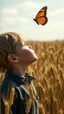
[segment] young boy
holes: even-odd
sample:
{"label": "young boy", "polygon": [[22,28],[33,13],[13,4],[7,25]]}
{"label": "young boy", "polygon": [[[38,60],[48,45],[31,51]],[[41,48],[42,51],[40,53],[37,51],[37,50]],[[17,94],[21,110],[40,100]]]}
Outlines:
{"label": "young boy", "polygon": [[24,39],[19,34],[12,32],[7,32],[9,33],[0,34],[0,68],[1,66],[6,72],[4,76],[5,77],[2,83],[1,88],[1,114],[39,114],[38,101],[38,96],[35,88],[33,83],[34,77],[32,76],[28,73],[26,73],[26,70],[28,66],[37,60],[37,57],[34,50],[33,50],[31,46],[29,46],[25,45]]}

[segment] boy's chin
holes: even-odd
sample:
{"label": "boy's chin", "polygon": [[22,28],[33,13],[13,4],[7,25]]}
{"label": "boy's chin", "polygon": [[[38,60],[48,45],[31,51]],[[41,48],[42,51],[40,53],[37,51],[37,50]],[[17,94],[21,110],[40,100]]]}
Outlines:
{"label": "boy's chin", "polygon": [[38,59],[37,55],[31,62],[32,63],[38,60]]}
{"label": "boy's chin", "polygon": [[33,60],[28,62],[27,65],[28,66],[37,61],[38,59],[39,58],[34,58]]}
{"label": "boy's chin", "polygon": [[35,58],[35,61],[39,60],[38,59],[37,55]]}
{"label": "boy's chin", "polygon": [[35,60],[35,61],[39,59],[38,58],[36,55]]}

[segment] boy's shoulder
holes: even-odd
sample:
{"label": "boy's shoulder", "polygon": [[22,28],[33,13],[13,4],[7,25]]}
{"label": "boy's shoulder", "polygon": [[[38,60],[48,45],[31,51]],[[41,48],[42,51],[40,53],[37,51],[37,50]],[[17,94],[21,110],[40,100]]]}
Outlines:
{"label": "boy's shoulder", "polygon": [[19,82],[20,80],[17,75],[11,72],[7,72],[4,77],[5,77],[2,82],[1,89],[9,88],[7,87],[9,86],[14,86],[15,87],[20,84]]}
{"label": "boy's shoulder", "polygon": [[9,89],[10,91],[12,87],[15,88],[16,88],[16,83],[11,80],[9,80],[5,78],[2,82],[1,87],[1,95],[4,91],[4,94],[7,94]]}
{"label": "boy's shoulder", "polygon": [[17,83],[13,80],[9,74],[8,73],[8,77],[7,75],[3,80],[0,88],[1,88],[1,94],[5,93],[3,94],[7,95],[8,93],[9,92],[10,92],[13,87],[16,92],[17,90]]}

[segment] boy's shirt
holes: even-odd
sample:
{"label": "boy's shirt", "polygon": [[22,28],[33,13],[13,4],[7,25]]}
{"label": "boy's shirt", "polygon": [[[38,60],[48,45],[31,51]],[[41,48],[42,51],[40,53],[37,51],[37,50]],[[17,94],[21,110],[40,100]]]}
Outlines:
{"label": "boy's shirt", "polygon": [[[10,110],[9,114],[26,114],[26,104],[28,101],[30,97],[30,94],[26,84],[24,83],[27,82],[28,82],[28,87],[30,83],[31,84],[32,84],[33,89],[35,97],[35,99],[32,104],[31,107],[29,114],[39,114],[38,101],[38,96],[35,88],[33,82],[34,79],[30,74],[26,73],[26,77],[22,76],[20,76],[11,72],[7,72],[9,73],[6,73],[6,76],[2,83],[1,88],[1,95],[3,93],[6,99],[8,99],[7,95],[8,93],[8,88],[10,87],[11,89],[12,85],[15,89],[15,92],[14,99],[13,103],[11,107],[11,112]],[[1,100],[1,114],[5,114],[5,106],[2,99]]]}

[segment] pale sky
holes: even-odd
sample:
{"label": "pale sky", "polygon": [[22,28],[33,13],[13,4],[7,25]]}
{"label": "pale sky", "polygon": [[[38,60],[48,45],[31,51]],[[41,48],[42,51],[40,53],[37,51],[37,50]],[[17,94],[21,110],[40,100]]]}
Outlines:
{"label": "pale sky", "polygon": [[[64,40],[64,0],[0,0],[0,33],[8,32],[12,32],[11,31],[20,33],[25,39],[26,40],[43,41],[60,40]],[[47,24],[43,26],[42,25],[38,25],[33,21],[33,17],[34,19],[36,15],[39,10],[43,7],[46,6],[48,7],[47,12],[48,22]]]}

